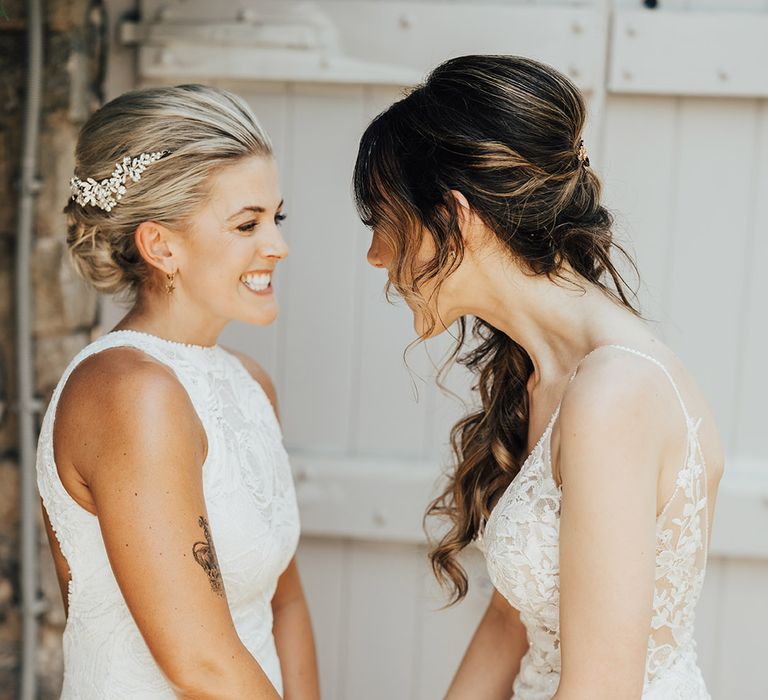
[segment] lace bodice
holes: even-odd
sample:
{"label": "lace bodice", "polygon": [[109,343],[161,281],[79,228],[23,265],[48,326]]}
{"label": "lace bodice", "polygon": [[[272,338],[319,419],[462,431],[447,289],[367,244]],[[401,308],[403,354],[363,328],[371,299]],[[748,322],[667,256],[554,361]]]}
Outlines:
{"label": "lace bodice", "polygon": [[153,659],[125,603],[109,564],[96,516],[79,506],[63,488],[54,460],[53,427],[56,408],[65,383],[76,366],[87,357],[108,348],[126,346],[135,347],[171,368],[187,392],[206,433],[209,448],[202,472],[205,503],[229,606],[239,637],[264,670],[277,690],[282,693],[281,673],[272,632],[271,602],[279,577],[295,553],[299,532],[298,510],[287,456],[282,444],[281,430],[268,397],[235,356],[218,346],[187,346],[136,331],[112,331],[84,348],[70,363],[56,388],[44,418],[38,446],[37,471],[39,489],[52,526],[71,571],[69,590],[69,612],[63,638],[64,664],[63,700],[155,700],[176,697]]}
{"label": "lace bodice", "polygon": [[[560,676],[559,601],[559,530],[561,491],[552,475],[550,435],[560,412],[558,407],[541,437],[515,478],[501,497],[490,515],[478,544],[484,552],[490,577],[495,587],[519,612],[527,631],[529,646],[514,684],[514,700],[550,700],[557,690]],[[687,431],[687,455],[677,477],[675,490],[658,516],[656,524],[656,567],[652,617],[648,642],[643,700],[704,700],[710,698],[697,665],[694,632],[694,613],[703,583],[708,544],[707,475],[697,433],[699,423],[690,418],[677,386],[666,368],[655,359],[629,348],[610,346],[642,357],[656,364],[670,380],[681,405]]]}

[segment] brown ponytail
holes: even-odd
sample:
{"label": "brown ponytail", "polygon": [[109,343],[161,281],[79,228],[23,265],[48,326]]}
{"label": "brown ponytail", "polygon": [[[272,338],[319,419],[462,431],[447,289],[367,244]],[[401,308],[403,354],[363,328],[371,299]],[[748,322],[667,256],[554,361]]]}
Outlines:
{"label": "brown ponytail", "polygon": [[[435,294],[464,252],[452,190],[459,191],[517,261],[535,274],[547,275],[559,283],[564,263],[584,280],[605,290],[634,312],[629,289],[612,259],[614,251],[629,257],[613,239],[611,214],[600,204],[600,184],[581,147],[586,108],[580,92],[564,75],[541,63],[516,56],[467,56],[449,60],[434,70],[426,82],[373,120],[361,139],[354,177],[356,201],[362,220],[377,231],[395,255],[390,284],[411,303],[422,307],[428,322],[427,337],[436,324],[418,290],[426,280],[436,280]],[[467,333],[464,318],[453,356],[475,373],[481,408],[457,422],[450,435],[456,464],[443,493],[428,507],[427,515],[446,517],[452,526],[433,547],[429,555],[437,578],[452,588],[453,603],[467,593],[467,576],[456,557],[473,540],[498,498],[518,472],[525,458],[529,417],[527,383],[532,371],[531,359],[520,345],[486,322],[476,318],[471,332],[477,344],[461,355]],[[436,255],[427,265],[415,263],[423,234],[432,237]]]}

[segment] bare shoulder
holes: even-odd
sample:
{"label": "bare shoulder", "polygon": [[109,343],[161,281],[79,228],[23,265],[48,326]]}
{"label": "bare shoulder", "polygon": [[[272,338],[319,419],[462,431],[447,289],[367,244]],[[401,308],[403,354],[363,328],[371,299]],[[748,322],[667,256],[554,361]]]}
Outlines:
{"label": "bare shoulder", "polygon": [[[723,466],[723,448],[713,413],[703,393],[683,363],[668,349],[660,346],[652,356],[661,366],[648,358],[616,348],[603,348],[589,356],[582,364],[564,396],[560,417],[561,442],[579,442],[579,437],[600,435],[598,442],[617,441],[627,447],[632,445],[638,454],[645,454],[648,459],[670,457],[674,461],[685,442],[680,440],[686,428],[683,411],[675,389],[679,391],[689,416],[701,421],[700,440],[713,481],[718,481]],[[668,371],[673,381],[664,372]]]}
{"label": "bare shoulder", "polygon": [[206,450],[205,432],[186,391],[170,368],[137,349],[121,347],[104,350],[86,358],[73,370],[62,392],[58,405],[55,425],[57,448],[87,472],[89,463],[104,463],[99,457],[120,446],[128,449],[131,442],[161,440],[167,443],[187,442]]}
{"label": "bare shoulder", "polygon": [[107,349],[89,356],[76,367],[67,381],[60,400],[60,407],[70,407],[76,411],[81,409],[108,408],[128,404],[138,406],[153,404],[159,401],[165,404],[178,402],[183,404],[190,402],[186,392],[170,368],[137,349],[125,347]]}
{"label": "bare shoulder", "polygon": [[259,383],[271,402],[276,412],[278,407],[276,390],[273,382],[271,378],[264,368],[255,360],[247,354],[228,347],[223,348],[238,359],[253,378]]}
{"label": "bare shoulder", "polygon": [[561,426],[582,430],[606,427],[635,430],[647,421],[649,427],[663,418],[681,414],[672,385],[657,366],[645,359],[622,351],[606,348],[594,353],[583,362],[564,395],[560,417]]}

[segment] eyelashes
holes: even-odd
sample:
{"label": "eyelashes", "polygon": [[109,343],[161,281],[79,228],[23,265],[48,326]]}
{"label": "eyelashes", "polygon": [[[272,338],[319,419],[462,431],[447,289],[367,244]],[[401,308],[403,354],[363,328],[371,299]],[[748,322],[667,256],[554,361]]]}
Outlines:
{"label": "eyelashes", "polygon": [[[258,221],[252,221],[237,227],[237,230],[243,233],[248,233],[254,231],[258,227],[259,223]],[[286,219],[287,215],[282,213],[276,215],[274,220],[276,225],[280,226],[285,219]]]}

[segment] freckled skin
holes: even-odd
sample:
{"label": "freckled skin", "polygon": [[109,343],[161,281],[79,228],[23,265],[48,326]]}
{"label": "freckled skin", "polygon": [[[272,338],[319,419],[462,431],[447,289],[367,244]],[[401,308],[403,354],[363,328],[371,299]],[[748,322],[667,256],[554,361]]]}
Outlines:
{"label": "freckled skin", "polygon": [[[203,494],[202,469],[208,450],[206,435],[187,394],[169,368],[134,348],[118,347],[92,355],[77,366],[61,392],[54,429],[55,460],[64,488],[83,509],[97,516],[110,563],[128,607],[161,670],[182,697],[279,699],[268,678],[238,637],[228,607]],[[136,229],[135,239],[142,258],[157,271],[157,281],[140,290],[137,303],[118,326],[192,344],[211,345],[228,322],[235,319],[258,325],[270,324],[278,314],[274,294],[256,295],[245,287],[239,277],[250,270],[272,270],[289,252],[277,227],[281,196],[274,160],[257,156],[239,161],[212,176],[211,196],[195,215],[189,232],[171,231],[147,221]],[[274,631],[287,696],[300,700],[315,700],[319,697],[313,640],[307,607],[294,561],[279,580],[273,601]],[[43,508],[43,513],[66,609],[70,572]],[[251,358],[241,360],[275,403],[274,390],[268,377]],[[173,296],[165,294],[165,264],[177,271]],[[226,216],[248,205],[260,205],[261,213],[246,212],[229,223]]]}

